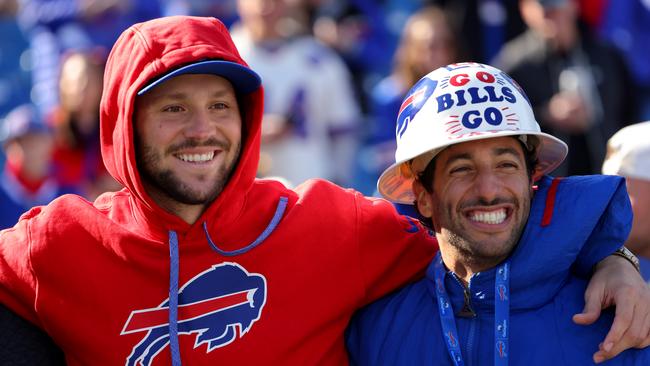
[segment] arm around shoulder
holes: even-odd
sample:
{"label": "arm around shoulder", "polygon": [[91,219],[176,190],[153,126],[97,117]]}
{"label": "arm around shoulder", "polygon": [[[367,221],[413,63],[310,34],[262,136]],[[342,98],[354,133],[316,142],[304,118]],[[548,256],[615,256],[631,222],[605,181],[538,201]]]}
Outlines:
{"label": "arm around shoulder", "polygon": [[358,200],[359,218],[358,222],[360,262],[361,274],[366,286],[366,304],[398,288],[423,276],[424,270],[438,250],[437,242],[427,229],[420,224],[418,220],[398,213],[392,204],[382,199],[368,198],[359,195]]}

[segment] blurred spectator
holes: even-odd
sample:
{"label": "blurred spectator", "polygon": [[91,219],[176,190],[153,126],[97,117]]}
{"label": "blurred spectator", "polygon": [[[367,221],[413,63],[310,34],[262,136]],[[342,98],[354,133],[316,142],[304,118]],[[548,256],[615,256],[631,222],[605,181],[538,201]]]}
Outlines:
{"label": "blurred spectator", "polygon": [[208,16],[215,17],[222,21],[228,27],[232,25],[238,18],[236,6],[236,0],[162,0],[162,11],[164,16],[182,15],[203,16]]}
{"label": "blurred spectator", "polygon": [[18,19],[25,34],[29,41],[33,56],[32,77],[33,83],[32,100],[46,116],[59,104],[56,85],[60,66],[59,61],[61,55],[69,51],[102,47],[109,49],[122,31],[134,23],[161,16],[160,4],[158,0],[18,0],[19,6]]}
{"label": "blurred spectator", "polygon": [[119,185],[106,171],[100,156],[99,131],[99,107],[102,89],[104,64],[104,55],[87,52],[72,52],[63,58],[59,84],[60,103],[52,118],[55,140],[55,147],[53,155],[54,163],[54,174],[61,185],[75,190],[88,199],[93,200],[100,194],[104,192],[119,189]]}
{"label": "blurred spectator", "polygon": [[469,60],[477,62],[491,63],[505,43],[520,35],[526,28],[519,11],[517,0],[432,0],[431,3],[441,6],[451,16],[451,21],[459,31],[457,39],[465,45]]}
{"label": "blurred spectator", "polygon": [[635,121],[650,120],[650,0],[631,0],[619,1],[611,0],[607,3],[602,24],[602,35],[614,43],[623,53],[634,77],[635,92],[638,103]]}
{"label": "blurred spectator", "polygon": [[441,8],[430,6],[418,11],[408,19],[397,50],[395,54],[393,71],[374,88],[370,100],[370,120],[369,133],[358,155],[358,167],[355,171],[355,188],[367,195],[375,194],[377,178],[386,168],[394,162],[395,140],[395,122],[403,99],[409,88],[430,71],[457,61],[461,61],[460,51],[462,47],[457,40],[457,32],[450,23],[448,16]]}
{"label": "blurred spectator", "polygon": [[625,244],[629,249],[637,254],[641,263],[642,276],[650,282],[650,153],[650,121],[631,125],[620,130],[609,140],[607,156],[602,168],[604,174],[620,175],[626,177],[627,188],[633,211],[633,218],[632,229]]}
{"label": "blurred spectator", "polygon": [[[28,102],[31,83],[29,69],[29,59],[28,44],[21,31],[15,18],[18,4],[15,0],[0,0],[0,116],[4,116],[17,106]],[[0,157],[0,165],[2,160]]]}
{"label": "blurred spectator", "polygon": [[360,99],[362,110],[367,111],[368,105],[367,97],[375,85],[390,72],[392,56],[407,18],[422,6],[423,0],[387,0],[383,1],[361,0],[323,0],[314,10],[313,32],[318,39],[333,49],[341,56],[351,72],[355,90]]}
{"label": "blurred spectator", "polygon": [[444,10],[454,27],[460,30],[456,35],[456,40],[461,43],[467,45],[467,60],[489,63],[505,42],[519,35],[526,29],[520,15],[517,0],[352,0],[322,0],[317,12],[314,27],[315,35],[340,53],[352,70],[358,90],[362,91],[361,98],[365,111],[367,107],[366,95],[372,94],[372,89],[391,69],[390,61],[405,27],[407,18],[426,5],[435,5]]}
{"label": "blurred spectator", "polygon": [[44,205],[62,193],[55,180],[51,178],[49,174],[52,146],[52,137],[46,125],[38,118],[36,110],[31,105],[21,105],[10,112],[0,126],[0,140],[6,159],[4,167],[0,176],[0,225],[0,229],[11,227],[16,224],[20,215],[35,205]]}
{"label": "blurred spectator", "polygon": [[[579,16],[582,21],[588,26],[591,31],[597,31],[601,26],[605,11],[606,11],[606,7],[610,1],[608,0],[577,0],[579,9]],[[628,3],[628,0],[624,1]]]}
{"label": "blurred spectator", "polygon": [[242,56],[261,75],[265,91],[265,113],[262,129],[263,136],[259,175],[283,177],[294,184],[316,177],[329,179],[343,185],[348,185],[356,146],[356,130],[361,117],[351,85],[349,73],[344,64],[334,52],[305,33],[306,23],[304,10],[296,4],[289,6],[285,0],[238,0],[238,6],[241,22],[232,27],[232,36]]}
{"label": "blurred spectator", "polygon": [[591,174],[599,171],[605,155],[606,142],[618,129],[631,121],[634,106],[629,75],[622,57],[613,47],[589,36],[588,32],[582,32],[578,24],[576,3],[572,0],[521,0],[520,5],[523,18],[529,27],[528,31],[506,45],[495,63],[514,78],[526,90],[535,111],[535,115],[543,130],[560,138],[569,145],[569,155],[563,164],[555,171],[556,176]]}

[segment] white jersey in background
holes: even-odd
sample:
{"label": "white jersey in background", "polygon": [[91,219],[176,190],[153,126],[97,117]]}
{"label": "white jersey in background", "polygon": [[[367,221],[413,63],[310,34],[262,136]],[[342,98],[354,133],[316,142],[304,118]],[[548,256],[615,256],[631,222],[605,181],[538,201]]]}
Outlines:
{"label": "white jersey in background", "polygon": [[325,178],[346,186],[350,182],[351,170],[357,139],[355,132],[360,121],[360,112],[353,90],[348,70],[338,55],[311,37],[307,36],[279,41],[273,44],[255,45],[243,28],[235,27],[231,33],[242,57],[261,76],[265,92],[265,115],[276,114],[286,118],[291,127],[285,135],[273,141],[263,141],[261,150],[260,175],[281,177],[296,185],[310,178]]}

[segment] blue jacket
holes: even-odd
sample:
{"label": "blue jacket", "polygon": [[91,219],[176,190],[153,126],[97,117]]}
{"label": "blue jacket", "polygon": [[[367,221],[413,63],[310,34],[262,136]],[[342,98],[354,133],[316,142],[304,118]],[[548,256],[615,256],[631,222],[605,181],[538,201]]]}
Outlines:
{"label": "blue jacket", "polygon": [[[596,262],[622,245],[631,227],[631,209],[622,178],[607,176],[585,176],[562,179],[556,187],[556,194],[548,194],[552,179],[546,176],[541,180],[531,206],[530,216],[518,245],[511,255],[509,361],[509,365],[593,365],[592,356],[610,328],[613,317],[612,311],[605,311],[597,322],[589,326],[574,325],[572,315],[581,312],[584,306],[584,292],[588,283],[573,273],[588,273],[588,267],[576,268],[573,264],[577,257],[588,258]],[[348,346],[353,365],[453,365],[443,338],[434,285],[434,267],[432,261],[425,278],[372,304],[356,315],[348,330]],[[464,305],[465,286],[449,271],[445,277],[445,286],[454,310],[462,356],[466,366],[479,365],[493,365],[494,331],[494,285],[496,268],[473,275],[469,284],[470,306],[476,315],[472,318],[457,315]],[[650,365],[650,350],[628,350],[606,364],[617,365]],[[548,221],[542,226],[545,215]]]}

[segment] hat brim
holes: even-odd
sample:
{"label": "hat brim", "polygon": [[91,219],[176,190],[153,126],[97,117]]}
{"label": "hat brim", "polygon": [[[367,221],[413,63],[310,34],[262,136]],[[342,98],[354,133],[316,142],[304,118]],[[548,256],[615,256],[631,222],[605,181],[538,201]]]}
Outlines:
{"label": "hat brim", "polygon": [[261,84],[261,79],[259,75],[249,68],[233,62],[222,60],[208,60],[198,62],[184,66],[167,73],[151,82],[139,91],[136,95],[140,96],[168,80],[177,76],[187,74],[211,74],[223,77],[231,82],[235,91],[239,94],[248,94],[258,89]]}
{"label": "hat brim", "polygon": [[[557,138],[543,132],[533,133],[532,132],[522,133],[522,131],[502,131],[497,134],[491,133],[479,134],[461,139],[462,143],[477,140],[507,136],[514,136],[523,135],[536,136],[540,141],[537,151],[537,155],[538,163],[536,171],[545,174],[549,173],[559,166],[565,158],[568,152],[568,148],[566,144]],[[395,163],[386,169],[381,175],[377,183],[377,189],[382,196],[391,202],[405,204],[413,204],[415,200],[415,196],[412,190],[412,185],[414,178],[411,174],[405,175],[404,169],[410,173],[410,168],[402,166],[403,164],[413,159],[407,159]],[[461,142],[451,142],[447,145],[433,150],[438,150],[440,151],[449,146]],[[430,150],[421,153],[424,154]]]}

